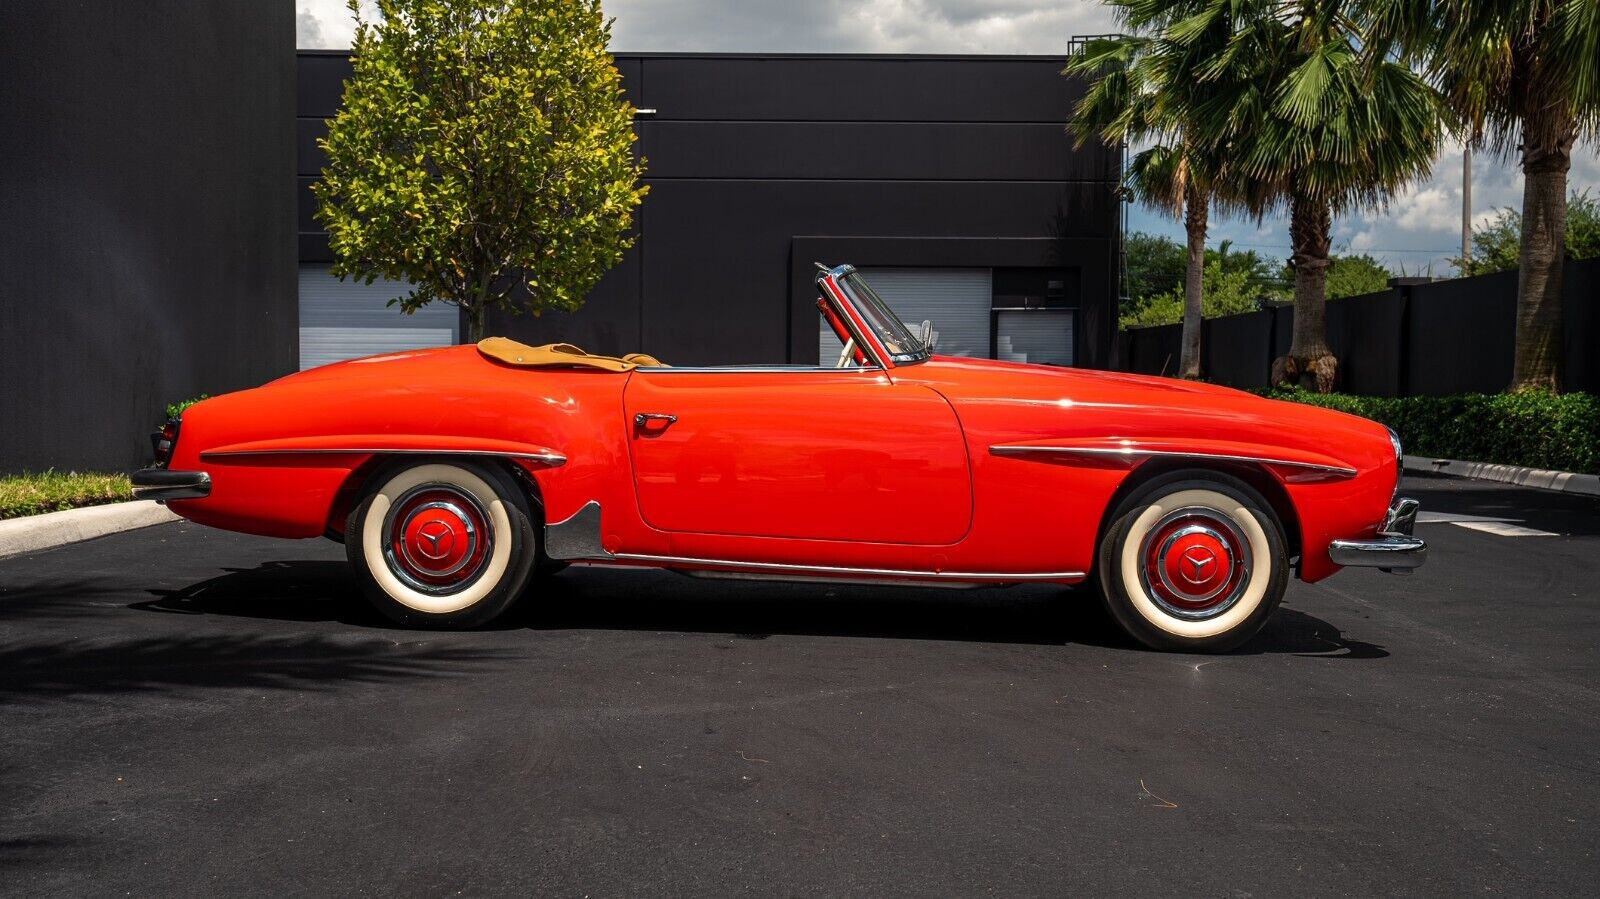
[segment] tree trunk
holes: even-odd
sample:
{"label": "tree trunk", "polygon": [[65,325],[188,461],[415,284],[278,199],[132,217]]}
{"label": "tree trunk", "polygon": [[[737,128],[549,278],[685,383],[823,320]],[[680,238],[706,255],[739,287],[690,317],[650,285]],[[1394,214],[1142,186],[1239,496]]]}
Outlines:
{"label": "tree trunk", "polygon": [[1208,200],[1191,187],[1187,192],[1185,204],[1185,225],[1187,236],[1187,257],[1179,377],[1194,380],[1201,376],[1204,253],[1208,222]]}
{"label": "tree trunk", "polygon": [[1556,391],[1561,387],[1563,337],[1561,299],[1566,226],[1566,189],[1576,131],[1574,119],[1562,108],[1533,103],[1525,124],[1523,153],[1524,189],[1513,375],[1510,390],[1534,388]]}
{"label": "tree trunk", "polygon": [[1332,391],[1336,376],[1337,362],[1326,341],[1326,279],[1331,247],[1331,213],[1326,203],[1312,201],[1297,195],[1291,197],[1291,239],[1293,254],[1289,261],[1295,274],[1293,333],[1288,355],[1275,360],[1272,367],[1272,382],[1275,386],[1298,385],[1324,393]]}
{"label": "tree trunk", "polygon": [[475,344],[485,338],[485,328],[486,310],[482,304],[473,304],[461,307],[467,319],[468,329],[468,343]]}

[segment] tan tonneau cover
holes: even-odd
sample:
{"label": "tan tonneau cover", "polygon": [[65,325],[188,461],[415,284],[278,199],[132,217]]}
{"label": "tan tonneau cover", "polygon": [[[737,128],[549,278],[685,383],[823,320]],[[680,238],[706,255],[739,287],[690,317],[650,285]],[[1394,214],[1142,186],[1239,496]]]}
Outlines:
{"label": "tan tonneau cover", "polygon": [[591,354],[574,345],[561,343],[531,346],[503,337],[490,337],[476,344],[482,355],[508,364],[523,367],[584,367],[624,373],[640,366],[664,367],[663,363],[649,355],[636,353],[619,358]]}

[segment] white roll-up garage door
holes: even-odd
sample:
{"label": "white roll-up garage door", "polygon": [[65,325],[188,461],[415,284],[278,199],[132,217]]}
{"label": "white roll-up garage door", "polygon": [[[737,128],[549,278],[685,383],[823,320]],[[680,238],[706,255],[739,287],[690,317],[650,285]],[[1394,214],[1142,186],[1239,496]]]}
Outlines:
{"label": "white roll-up garage door", "polygon": [[[992,300],[992,273],[990,269],[944,268],[861,268],[861,275],[915,334],[923,320],[930,320],[938,336],[936,352],[945,355],[988,357],[990,349],[990,320]],[[830,364],[839,354],[842,348],[832,331],[824,325],[821,330],[819,347],[822,364]]]}
{"label": "white roll-up garage door", "polygon": [[299,272],[300,366],[302,370],[350,358],[425,347],[448,345],[458,342],[459,314],[455,306],[435,302],[408,316],[396,306],[387,306],[388,301],[408,292],[404,283],[380,280],[368,285],[351,280],[342,281],[328,273],[328,265],[302,265]]}

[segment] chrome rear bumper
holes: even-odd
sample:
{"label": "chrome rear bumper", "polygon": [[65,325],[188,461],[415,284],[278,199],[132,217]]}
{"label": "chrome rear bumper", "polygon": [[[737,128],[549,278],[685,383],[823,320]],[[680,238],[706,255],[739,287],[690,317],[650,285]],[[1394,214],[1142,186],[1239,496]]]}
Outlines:
{"label": "chrome rear bumper", "polygon": [[1376,567],[1386,572],[1406,574],[1424,564],[1427,554],[1427,542],[1411,535],[1420,503],[1414,499],[1398,498],[1390,508],[1375,537],[1367,539],[1335,539],[1330,545],[1330,557],[1335,564],[1353,567]]}
{"label": "chrome rear bumper", "polygon": [[140,470],[131,475],[132,493],[136,498],[160,501],[204,498],[211,493],[211,480],[208,473],[203,471],[177,471],[161,468],[149,468]]}

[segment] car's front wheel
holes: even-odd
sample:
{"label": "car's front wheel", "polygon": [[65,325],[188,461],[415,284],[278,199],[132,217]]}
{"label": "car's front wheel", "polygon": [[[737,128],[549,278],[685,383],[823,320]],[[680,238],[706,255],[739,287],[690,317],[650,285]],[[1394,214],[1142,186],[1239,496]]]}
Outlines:
{"label": "car's front wheel", "polygon": [[1097,571],[1101,591],[1110,614],[1127,633],[1146,646],[1166,650],[1216,652],[1234,648],[1256,635],[1279,604],[1286,589],[1289,566],[1283,530],[1268,502],[1248,484],[1224,474],[1187,472],[1158,477],[1136,489],[1115,509],[1099,549]]}
{"label": "car's front wheel", "polygon": [[528,499],[508,474],[492,466],[469,462],[428,462],[393,467],[376,475],[348,519],[345,537],[346,553],[369,600],[384,616],[401,625],[441,628],[468,628],[486,624],[505,612],[518,599],[539,552]]}

